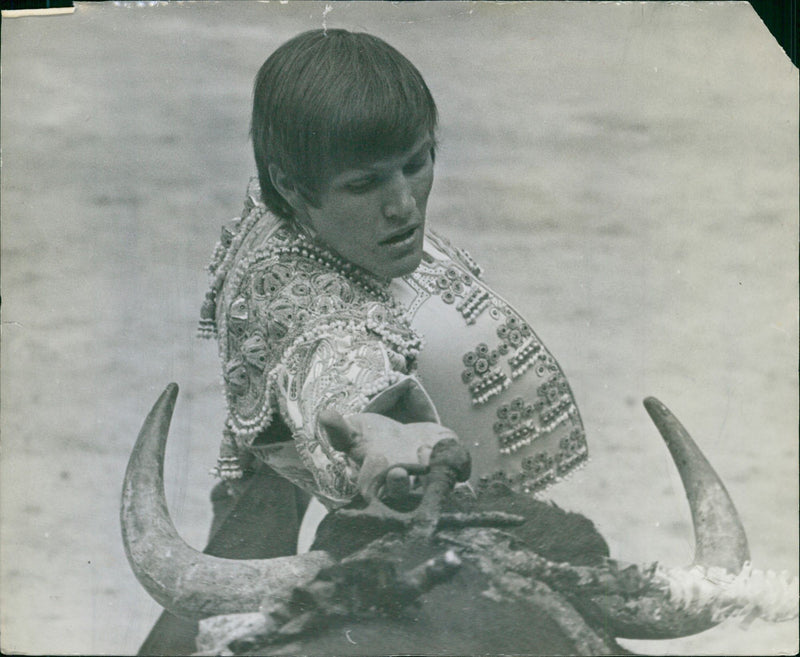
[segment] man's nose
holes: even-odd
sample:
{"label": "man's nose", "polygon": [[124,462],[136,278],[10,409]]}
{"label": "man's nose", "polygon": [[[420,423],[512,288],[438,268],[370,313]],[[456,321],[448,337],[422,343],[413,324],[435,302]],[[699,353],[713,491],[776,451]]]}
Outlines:
{"label": "man's nose", "polygon": [[390,219],[406,219],[413,213],[416,207],[416,200],[408,180],[402,173],[398,173],[387,182],[383,204],[383,212],[386,217]]}

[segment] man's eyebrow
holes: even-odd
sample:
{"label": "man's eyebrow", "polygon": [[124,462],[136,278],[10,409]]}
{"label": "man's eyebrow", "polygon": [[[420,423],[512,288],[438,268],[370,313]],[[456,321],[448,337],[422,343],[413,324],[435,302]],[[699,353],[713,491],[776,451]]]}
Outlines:
{"label": "man's eyebrow", "polygon": [[[381,167],[380,162],[386,159],[395,159],[393,158],[384,158],[378,161],[378,165],[367,163],[349,168],[339,173],[337,177],[343,179],[344,183],[364,177],[379,175],[384,168],[389,168],[391,167]],[[434,142],[429,136],[421,143],[420,147],[410,151],[408,155],[402,157],[406,160],[412,160],[433,148]]]}
{"label": "man's eyebrow", "polygon": [[376,175],[380,173],[379,169],[365,165],[364,168],[353,168],[344,170],[335,177],[345,183],[364,178],[368,178]]}

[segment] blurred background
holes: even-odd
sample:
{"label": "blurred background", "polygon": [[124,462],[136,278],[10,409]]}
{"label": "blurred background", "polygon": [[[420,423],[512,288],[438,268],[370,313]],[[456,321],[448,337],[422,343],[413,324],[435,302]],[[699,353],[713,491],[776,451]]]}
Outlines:
{"label": "blurred background", "polygon": [[[558,503],[591,516],[619,559],[680,565],[692,561],[692,527],[679,478],[640,401],[655,394],[678,414],[723,478],[744,519],[755,567],[798,573],[798,280],[798,72],[747,3],[136,3],[78,3],[74,15],[2,21],[2,452],[0,456],[0,586],[3,653],[128,654],[135,652],[159,611],[128,569],[119,534],[118,503],[125,465],[142,420],[166,382],[177,381],[182,387],[167,453],[167,496],[176,525],[187,540],[201,549],[210,520],[209,494],[224,410],[215,345],[193,337],[207,281],[204,270],[223,222],[239,214],[248,179],[255,171],[248,139],[252,79],[267,54],[295,33],[324,25],[371,32],[388,40],[415,63],[428,81],[441,113],[440,149],[428,221],[479,260],[492,287],[516,304],[559,360],[581,406],[592,453],[588,467],[551,492]],[[663,654],[792,654],[798,651],[797,624],[754,623],[747,630],[732,622],[698,636],[669,642],[625,642],[630,649]]]}

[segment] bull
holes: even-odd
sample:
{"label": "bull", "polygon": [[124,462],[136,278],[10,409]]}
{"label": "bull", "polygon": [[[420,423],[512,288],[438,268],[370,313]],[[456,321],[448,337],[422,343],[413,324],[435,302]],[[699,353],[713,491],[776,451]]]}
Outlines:
{"label": "bull", "polygon": [[122,494],[121,523],[126,554],[137,579],[157,602],[176,615],[201,621],[200,654],[487,654],[624,654],[616,638],[665,639],[698,633],[731,616],[783,620],[796,617],[797,581],[751,569],[745,531],[725,487],[685,429],[665,406],[651,397],[644,402],[680,473],[690,506],[695,534],[695,559],[690,566],[670,569],[659,564],[628,564],[609,558],[606,544],[589,520],[549,504],[512,493],[500,483],[488,487],[477,497],[460,494],[454,483],[469,478],[469,455],[454,441],[441,441],[434,449],[424,477],[425,487],[416,507],[400,511],[384,506],[377,495],[365,495],[366,506],[331,513],[320,527],[311,553],[263,560],[228,560],[200,553],[181,540],[169,516],[164,494],[163,459],[169,426],[177,396],[177,385],[170,384],[147,416],[129,461]]}

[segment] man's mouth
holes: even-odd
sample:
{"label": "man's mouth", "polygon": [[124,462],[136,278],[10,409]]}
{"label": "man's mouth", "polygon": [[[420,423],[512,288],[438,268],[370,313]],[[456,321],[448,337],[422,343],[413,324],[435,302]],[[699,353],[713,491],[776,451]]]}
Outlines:
{"label": "man's mouth", "polygon": [[398,245],[410,240],[413,238],[419,226],[415,225],[406,230],[396,234],[379,242],[380,245],[385,245],[389,246]]}

